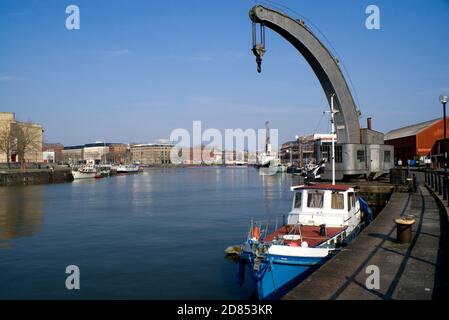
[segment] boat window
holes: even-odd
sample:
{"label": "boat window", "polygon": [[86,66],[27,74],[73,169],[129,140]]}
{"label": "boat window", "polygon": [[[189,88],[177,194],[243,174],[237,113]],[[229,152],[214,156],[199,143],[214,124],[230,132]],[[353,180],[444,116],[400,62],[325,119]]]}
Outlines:
{"label": "boat window", "polygon": [[323,208],[323,204],[324,194],[325,193],[316,191],[314,192],[308,192],[307,205],[308,207],[313,208]]}
{"label": "boat window", "polygon": [[344,209],[344,194],[339,192],[332,192],[331,203],[331,208],[334,209]]}
{"label": "boat window", "polygon": [[301,208],[302,192],[297,192],[295,195],[294,209],[295,208]]}
{"label": "boat window", "polygon": [[348,211],[355,207],[355,196],[353,192],[349,193],[348,194]]}

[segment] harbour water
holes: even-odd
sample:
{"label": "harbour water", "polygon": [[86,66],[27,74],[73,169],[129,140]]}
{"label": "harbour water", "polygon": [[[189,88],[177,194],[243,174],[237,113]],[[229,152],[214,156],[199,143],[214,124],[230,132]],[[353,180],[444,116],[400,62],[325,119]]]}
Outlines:
{"label": "harbour water", "polygon": [[[297,177],[285,174],[270,176],[260,176],[255,168],[204,167],[200,168],[147,169],[144,173],[62,184],[9,187],[0,187],[0,299],[45,299],[50,298],[75,299],[247,299],[252,297],[253,287],[247,283],[240,288],[236,283],[237,264],[224,258],[224,249],[230,245],[243,243],[251,218],[262,219],[289,212],[291,204],[290,186],[299,182]],[[67,290],[65,286],[67,265],[76,265],[80,268],[81,290]]]}

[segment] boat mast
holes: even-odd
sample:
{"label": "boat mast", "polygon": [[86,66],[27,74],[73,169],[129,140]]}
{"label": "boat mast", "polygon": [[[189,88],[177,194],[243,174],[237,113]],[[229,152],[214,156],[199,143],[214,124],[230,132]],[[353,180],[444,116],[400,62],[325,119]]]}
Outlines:
{"label": "boat mast", "polygon": [[334,115],[336,112],[334,109],[334,93],[332,93],[330,97],[331,101],[331,112],[332,140],[332,185],[335,185],[335,130]]}

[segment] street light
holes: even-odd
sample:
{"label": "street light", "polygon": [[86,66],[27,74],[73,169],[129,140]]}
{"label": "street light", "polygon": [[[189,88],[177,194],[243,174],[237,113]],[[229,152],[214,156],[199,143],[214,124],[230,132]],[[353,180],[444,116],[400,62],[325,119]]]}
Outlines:
{"label": "street light", "polygon": [[447,161],[446,140],[446,103],[448,102],[449,98],[447,95],[440,95],[439,99],[443,106],[443,112],[444,132],[443,144],[444,156],[444,170],[443,191],[443,198],[445,201],[446,197],[447,189],[448,185],[447,176]]}
{"label": "street light", "polygon": [[446,95],[440,95],[439,99],[443,106],[443,111],[444,131],[443,146],[444,154],[444,168],[445,178],[447,178],[447,160],[446,141],[446,104],[449,100],[449,97]]}

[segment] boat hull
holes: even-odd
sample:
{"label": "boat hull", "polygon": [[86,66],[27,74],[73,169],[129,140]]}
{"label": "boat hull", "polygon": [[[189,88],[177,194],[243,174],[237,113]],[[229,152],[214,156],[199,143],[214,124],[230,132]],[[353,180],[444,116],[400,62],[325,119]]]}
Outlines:
{"label": "boat hull", "polygon": [[[315,247],[304,250],[309,250],[309,254],[303,255],[288,255],[268,253],[263,260],[257,272],[254,271],[253,256],[247,249],[242,258],[247,261],[250,274],[255,282],[258,298],[264,300],[278,299],[285,295],[287,292],[306,278],[314,271],[331,259],[336,254],[330,252],[326,254],[311,256],[311,252],[326,249],[323,247]],[[363,224],[359,224],[344,240],[345,244],[349,243],[359,234],[363,227]],[[340,232],[331,238],[335,239],[340,236]]]}
{"label": "boat hull", "polygon": [[97,173],[93,172],[88,172],[88,173],[76,171],[72,171],[73,178],[76,179],[91,179],[96,178]]}
{"label": "boat hull", "polygon": [[254,272],[252,263],[247,263],[256,286],[258,298],[261,300],[268,300],[281,298],[284,295],[293,287],[310,275],[314,271],[326,262],[330,257],[297,257],[269,255],[267,260],[261,263],[258,274]]}
{"label": "boat hull", "polygon": [[136,166],[119,166],[117,169],[117,174],[123,174],[138,173],[140,172],[140,168]]}

